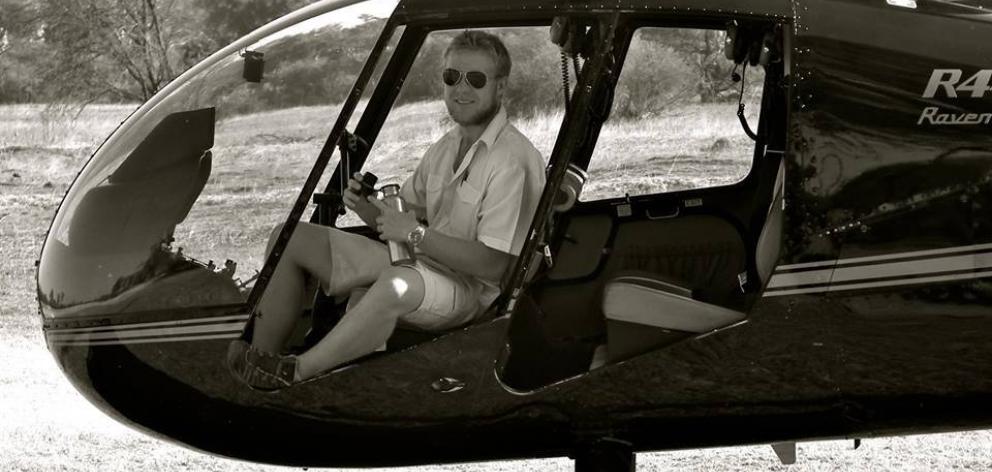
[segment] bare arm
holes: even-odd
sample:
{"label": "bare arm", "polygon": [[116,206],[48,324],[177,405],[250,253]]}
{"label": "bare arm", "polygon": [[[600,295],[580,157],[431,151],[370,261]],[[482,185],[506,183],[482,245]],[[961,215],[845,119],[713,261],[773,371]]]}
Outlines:
{"label": "bare arm", "polygon": [[[453,237],[428,228],[424,238],[419,247],[422,252],[439,262],[454,270],[483,279],[498,282],[514,257],[509,254],[493,249],[478,241]],[[387,241],[406,242],[408,234],[419,224],[413,212],[399,212],[378,201],[372,201],[381,213],[376,220],[376,227],[380,234],[380,239]]]}
{"label": "bare arm", "polygon": [[512,255],[491,248],[476,240],[471,241],[450,236],[428,228],[424,238],[419,247],[427,255],[448,267],[463,273],[487,280],[498,282],[513,259]]}

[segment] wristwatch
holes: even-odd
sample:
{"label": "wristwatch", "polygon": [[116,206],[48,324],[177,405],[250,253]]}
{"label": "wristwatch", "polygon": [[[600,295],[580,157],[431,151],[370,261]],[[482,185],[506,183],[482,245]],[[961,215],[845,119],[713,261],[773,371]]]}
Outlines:
{"label": "wristwatch", "polygon": [[422,224],[418,224],[417,227],[410,231],[407,236],[407,241],[414,247],[418,247],[424,239],[426,232],[427,228]]}

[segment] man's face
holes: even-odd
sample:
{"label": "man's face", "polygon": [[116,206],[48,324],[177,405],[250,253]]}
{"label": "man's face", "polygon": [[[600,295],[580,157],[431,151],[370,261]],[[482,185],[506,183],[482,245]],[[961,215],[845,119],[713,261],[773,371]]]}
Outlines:
{"label": "man's face", "polygon": [[[444,68],[457,70],[462,74],[460,82],[453,86],[444,85],[444,98],[450,117],[457,123],[464,126],[481,125],[487,123],[498,111],[505,84],[505,78],[496,79],[496,62],[489,54],[481,51],[455,49],[450,51],[445,61]],[[475,71],[484,73],[486,77],[486,85],[476,90],[465,77],[465,73]]]}

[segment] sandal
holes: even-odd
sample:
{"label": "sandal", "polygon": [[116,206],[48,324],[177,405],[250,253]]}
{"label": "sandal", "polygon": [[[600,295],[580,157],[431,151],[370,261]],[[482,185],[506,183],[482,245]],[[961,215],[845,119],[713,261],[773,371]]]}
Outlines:
{"label": "sandal", "polygon": [[252,389],[269,392],[273,392],[298,383],[294,379],[297,361],[296,356],[287,356],[263,352],[243,340],[237,339],[229,345],[227,356],[228,367],[233,375]]}

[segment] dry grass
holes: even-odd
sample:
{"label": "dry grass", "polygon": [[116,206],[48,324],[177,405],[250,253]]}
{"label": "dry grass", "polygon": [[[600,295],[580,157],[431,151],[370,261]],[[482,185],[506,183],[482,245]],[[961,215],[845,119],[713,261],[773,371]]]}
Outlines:
{"label": "dry grass", "polygon": [[[34,263],[53,213],[72,179],[96,146],[134,107],[89,107],[75,120],[64,114],[45,114],[42,106],[0,107],[0,338],[0,470],[129,470],[296,470],[249,464],[200,454],[142,435],[110,420],[79,396],[57,369],[42,340],[34,290]],[[258,264],[259,250],[269,226],[285,216],[291,199],[333,120],[333,108],[305,108],[229,120],[218,125],[215,167],[207,193],[179,234],[189,244],[217,257],[244,257],[247,265]],[[856,452],[844,441],[801,444],[798,465],[782,467],[767,446],[644,454],[638,456],[639,470],[874,470],[987,470],[992,468],[992,431],[869,440]],[[732,115],[709,119],[704,108],[683,115],[651,118],[650,128],[691,137],[660,150],[643,146],[643,138],[664,139],[653,131],[626,141],[614,127],[608,127],[600,140],[614,159],[594,167],[594,176],[629,170],[679,144],[678,153],[699,156],[720,137],[711,131],[724,128]],[[397,124],[383,134],[371,164],[384,176],[409,170],[429,143],[436,139],[445,113],[437,104],[422,104],[398,110],[391,119]],[[571,471],[569,459],[555,459],[415,468],[424,471]],[[522,121],[518,125],[546,155],[551,151],[561,116]],[[699,162],[700,170],[689,173],[706,173],[705,163]],[[673,163],[662,161],[664,173]],[[316,132],[313,123],[327,124]],[[232,215],[242,221],[232,226]]]}
{"label": "dry grass", "polygon": [[0,332],[6,340],[21,337],[31,330],[37,330],[40,324],[35,314],[36,309],[34,277],[34,262],[54,211],[71,182],[97,145],[105,139],[135,107],[131,106],[91,106],[76,117],[76,112],[37,105],[19,105],[0,107],[0,259],[4,268],[0,275]]}
{"label": "dry grass", "polygon": [[[725,185],[739,181],[747,175],[752,159],[753,142],[742,132],[736,114],[736,104],[725,103],[687,106],[635,122],[610,122],[602,129],[589,170],[589,184],[584,188],[582,200],[586,201],[609,197],[655,193]],[[757,117],[749,116],[750,123],[756,123]]]}

